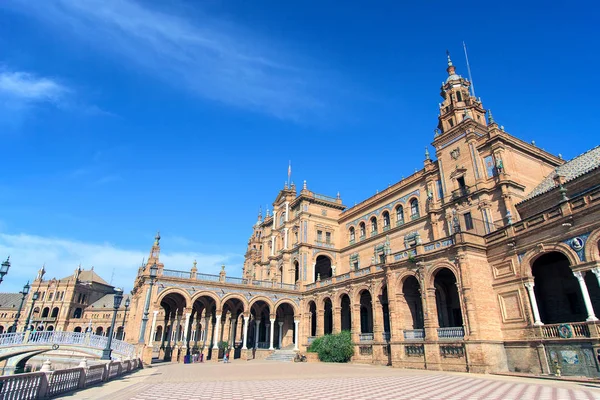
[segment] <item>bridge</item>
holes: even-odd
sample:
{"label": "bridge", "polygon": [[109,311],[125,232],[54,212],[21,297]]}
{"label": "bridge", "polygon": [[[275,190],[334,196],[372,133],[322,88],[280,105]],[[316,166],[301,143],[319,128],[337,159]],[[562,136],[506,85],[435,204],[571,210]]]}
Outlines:
{"label": "bridge", "polygon": [[[77,353],[83,357],[100,358],[103,350],[107,345],[108,337],[88,333],[55,331],[26,331],[0,334],[0,362],[5,362],[4,374],[23,371],[28,360],[35,356],[49,351]],[[135,346],[120,340],[113,339],[111,343],[112,358],[133,359],[136,355]]]}

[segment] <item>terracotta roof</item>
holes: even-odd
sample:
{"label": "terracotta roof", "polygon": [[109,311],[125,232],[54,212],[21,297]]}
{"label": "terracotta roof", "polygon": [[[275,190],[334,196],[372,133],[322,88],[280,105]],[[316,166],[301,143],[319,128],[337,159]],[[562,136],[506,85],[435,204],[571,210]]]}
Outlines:
{"label": "terracotta roof", "polygon": [[[88,311],[89,309],[90,308],[99,309],[108,308],[113,309],[114,301],[114,294],[107,294],[102,297],[90,305],[89,306]],[[125,300],[131,296],[128,294],[124,294],[123,297],[120,308],[124,308]]]}
{"label": "terracotta roof", "polygon": [[19,306],[21,299],[22,295],[19,293],[0,293],[0,308],[15,308]]}
{"label": "terracotta roof", "polygon": [[577,178],[599,167],[600,167],[600,146],[597,146],[578,156],[556,168],[556,170],[544,178],[541,183],[530,192],[524,201],[528,200],[551,190],[557,186],[554,180],[555,175],[561,175],[565,177],[565,182],[568,182]]}

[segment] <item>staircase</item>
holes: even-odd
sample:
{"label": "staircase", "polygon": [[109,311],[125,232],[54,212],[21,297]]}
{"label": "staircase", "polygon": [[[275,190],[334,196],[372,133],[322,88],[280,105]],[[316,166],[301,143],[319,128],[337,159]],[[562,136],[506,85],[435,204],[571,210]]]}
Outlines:
{"label": "staircase", "polygon": [[281,350],[276,350],[271,354],[267,357],[266,356],[265,360],[270,361],[289,362],[293,361],[294,357],[295,357],[296,353],[294,350],[284,349],[279,349]]}

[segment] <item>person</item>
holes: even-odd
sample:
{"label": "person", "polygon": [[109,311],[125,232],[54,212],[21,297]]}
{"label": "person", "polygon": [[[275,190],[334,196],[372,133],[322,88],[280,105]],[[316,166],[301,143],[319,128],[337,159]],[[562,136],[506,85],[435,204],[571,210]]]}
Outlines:
{"label": "person", "polygon": [[223,361],[225,363],[229,363],[229,353],[227,350],[224,354]]}

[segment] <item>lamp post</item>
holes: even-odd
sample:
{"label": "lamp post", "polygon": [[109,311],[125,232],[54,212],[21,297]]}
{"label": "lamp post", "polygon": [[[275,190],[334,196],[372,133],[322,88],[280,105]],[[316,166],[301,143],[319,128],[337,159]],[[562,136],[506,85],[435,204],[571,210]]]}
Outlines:
{"label": "lamp post", "polygon": [[8,256],[5,262],[2,263],[0,267],[0,284],[3,280],[3,277],[7,274],[9,269],[11,266],[10,260],[10,256]]}
{"label": "lamp post", "polygon": [[142,320],[142,326],[141,324],[140,334],[138,342],[143,344],[145,341],[145,333],[148,320],[150,300],[155,279],[156,279],[158,267],[155,262],[150,268],[150,272],[149,277],[150,277],[149,288],[146,296],[145,303],[144,312]]}
{"label": "lamp post", "polygon": [[130,298],[127,298],[125,301],[125,309],[122,326],[122,331],[121,335],[120,340],[124,340],[125,334],[125,330],[124,332],[125,326],[126,316],[128,308],[130,305]]}
{"label": "lamp post", "polygon": [[13,324],[10,330],[10,331],[15,332],[17,331],[18,320],[19,320],[21,316],[21,312],[25,298],[26,298],[29,292],[30,288],[29,282],[28,281],[26,285],[24,285],[23,290],[19,292],[22,296],[19,308],[17,313]]}
{"label": "lamp post", "polygon": [[111,352],[112,352],[111,348],[112,340],[117,312],[120,306],[121,302],[123,298],[123,290],[116,287],[114,297],[114,308],[110,331],[111,332],[108,336],[106,347],[103,351],[101,359],[104,360],[111,360]]}
{"label": "lamp post", "polygon": [[34,307],[35,301],[38,300],[39,296],[39,291],[38,293],[37,291],[32,294],[32,301],[31,308],[30,308],[26,324],[24,331],[29,330],[31,330],[31,317]]}

